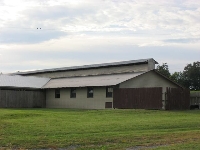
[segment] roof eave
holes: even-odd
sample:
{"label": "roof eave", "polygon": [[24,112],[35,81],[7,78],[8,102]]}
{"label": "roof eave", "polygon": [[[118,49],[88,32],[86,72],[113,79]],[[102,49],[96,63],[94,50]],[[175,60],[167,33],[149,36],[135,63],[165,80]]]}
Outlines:
{"label": "roof eave", "polygon": [[105,68],[114,67],[123,66],[127,66],[135,64],[137,65],[140,64],[144,64],[148,63],[148,61],[152,59],[156,62],[154,63],[157,64],[159,63],[157,62],[152,58],[147,58],[149,59],[132,60],[128,61],[116,62],[110,63],[96,64],[80,66],[69,67],[59,68],[48,69],[40,70],[30,71],[26,72],[22,72],[12,73],[15,75],[29,75],[41,73],[42,73],[59,72],[75,70],[83,70],[99,68]]}
{"label": "roof eave", "polygon": [[25,89],[30,90],[39,90],[43,88],[31,87],[24,87],[10,86],[0,86],[0,90],[5,89],[23,89],[27,90]]}

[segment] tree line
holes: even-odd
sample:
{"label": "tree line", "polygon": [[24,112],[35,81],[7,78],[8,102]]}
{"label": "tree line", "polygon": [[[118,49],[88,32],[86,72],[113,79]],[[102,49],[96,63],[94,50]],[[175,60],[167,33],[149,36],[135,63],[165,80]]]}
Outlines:
{"label": "tree line", "polygon": [[159,72],[163,75],[169,78],[175,82],[185,87],[185,88],[189,88],[191,90],[200,90],[200,63],[199,61],[188,64],[184,67],[184,70],[179,72],[175,72],[171,74],[170,75],[169,69],[167,63],[163,63],[162,65],[158,65],[156,69]]}

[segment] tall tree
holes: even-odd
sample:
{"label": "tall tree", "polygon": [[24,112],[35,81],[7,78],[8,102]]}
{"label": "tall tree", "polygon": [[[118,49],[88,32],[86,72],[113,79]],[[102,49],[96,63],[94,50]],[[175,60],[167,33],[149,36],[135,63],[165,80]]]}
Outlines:
{"label": "tall tree", "polygon": [[162,65],[158,65],[156,69],[158,72],[167,77],[170,78],[170,74],[167,63],[163,63]]}
{"label": "tall tree", "polygon": [[185,82],[184,80],[184,85],[188,88],[190,88],[192,90],[200,90],[200,63],[198,60],[197,62],[193,62],[193,64],[188,64],[184,69],[183,74],[184,78]]}
{"label": "tall tree", "polygon": [[183,74],[183,72],[173,72],[175,73],[171,74],[170,79],[179,84],[183,86],[184,86],[185,80]]}

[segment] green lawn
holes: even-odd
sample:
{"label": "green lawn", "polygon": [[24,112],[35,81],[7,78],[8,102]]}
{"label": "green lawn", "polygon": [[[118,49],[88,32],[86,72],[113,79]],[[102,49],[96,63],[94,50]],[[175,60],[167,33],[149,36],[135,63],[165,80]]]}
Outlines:
{"label": "green lawn", "polygon": [[62,109],[0,109],[0,149],[19,148],[23,149],[60,148],[92,149],[114,149],[112,150],[130,148],[153,149],[181,149],[200,149],[200,110],[184,111],[168,111],[146,110],[84,110]]}

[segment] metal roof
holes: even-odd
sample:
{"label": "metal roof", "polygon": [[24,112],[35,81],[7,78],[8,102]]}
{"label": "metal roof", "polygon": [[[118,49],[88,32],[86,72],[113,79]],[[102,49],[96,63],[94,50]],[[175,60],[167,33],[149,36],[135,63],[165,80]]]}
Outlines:
{"label": "metal roof", "polygon": [[109,67],[115,66],[128,65],[142,63],[148,63],[149,60],[154,60],[157,65],[157,63],[153,58],[149,58],[147,59],[134,60],[126,61],[116,62],[110,63],[94,64],[89,65],[77,66],[68,67],[58,68],[49,69],[39,70],[32,71],[22,72],[12,73],[15,74],[21,75],[32,74],[40,73],[49,72],[64,71],[70,70],[74,70],[85,69],[94,68]]}
{"label": "metal roof", "polygon": [[75,87],[80,87],[97,86],[107,86],[116,85],[120,83],[135,77],[144,73],[145,72],[138,72],[136,73],[128,73],[120,74],[102,75],[91,76],[77,77],[72,77],[64,78],[52,79],[44,86],[43,87],[44,89],[51,88],[58,88]]}
{"label": "metal roof", "polygon": [[26,77],[28,76],[12,75],[5,75],[1,74],[0,77],[0,88],[3,87],[11,88],[15,87],[20,88],[40,88],[46,84],[50,79],[51,78],[45,78],[30,76]]}

